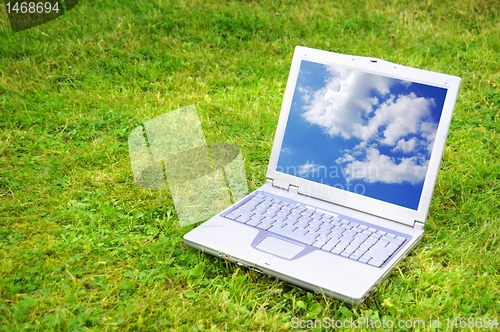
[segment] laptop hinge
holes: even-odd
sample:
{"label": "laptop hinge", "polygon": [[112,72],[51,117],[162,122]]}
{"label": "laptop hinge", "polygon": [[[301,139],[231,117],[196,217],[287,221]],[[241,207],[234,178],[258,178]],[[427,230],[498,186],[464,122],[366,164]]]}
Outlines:
{"label": "laptop hinge", "polygon": [[424,228],[424,223],[423,223],[419,221],[415,220],[414,223],[413,227],[419,230],[423,230]]}
{"label": "laptop hinge", "polygon": [[276,187],[287,190],[288,191],[290,186],[289,183],[284,182],[274,179],[275,180],[268,179],[267,181],[272,183],[273,186]]}

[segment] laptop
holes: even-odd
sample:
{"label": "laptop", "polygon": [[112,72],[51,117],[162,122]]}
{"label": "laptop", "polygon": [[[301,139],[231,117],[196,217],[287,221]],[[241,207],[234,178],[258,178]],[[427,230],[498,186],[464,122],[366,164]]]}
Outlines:
{"label": "laptop", "polygon": [[368,295],[421,240],[461,79],[457,77],[403,66],[378,59],[340,54],[298,46],[294,53],[264,185],[185,235],[185,244],[207,253],[283,280],[303,288],[354,304],[362,302]]}

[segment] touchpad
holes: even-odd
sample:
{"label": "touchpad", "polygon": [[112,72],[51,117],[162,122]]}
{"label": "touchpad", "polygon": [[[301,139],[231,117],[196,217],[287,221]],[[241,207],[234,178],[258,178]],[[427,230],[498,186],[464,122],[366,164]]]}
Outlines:
{"label": "touchpad", "polygon": [[265,238],[255,246],[255,248],[280,257],[287,259],[291,259],[299,253],[304,249],[304,247],[284,240],[282,240],[272,236],[268,236]]}

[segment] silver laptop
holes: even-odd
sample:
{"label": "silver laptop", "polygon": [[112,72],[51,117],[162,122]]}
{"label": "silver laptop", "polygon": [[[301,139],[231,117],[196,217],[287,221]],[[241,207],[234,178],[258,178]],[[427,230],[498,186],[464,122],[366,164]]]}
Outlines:
{"label": "silver laptop", "polygon": [[265,185],[183,236],[185,243],[202,251],[281,279],[301,287],[355,304],[362,301],[418,243],[422,236],[461,79],[453,76],[406,67],[377,59],[339,54],[296,46],[275,136]]}

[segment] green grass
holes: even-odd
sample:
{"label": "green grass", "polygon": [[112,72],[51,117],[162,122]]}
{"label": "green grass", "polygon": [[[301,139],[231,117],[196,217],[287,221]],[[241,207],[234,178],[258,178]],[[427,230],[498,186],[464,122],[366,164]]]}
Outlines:
{"label": "green grass", "polygon": [[[214,330],[290,330],[292,316],[301,319],[349,319],[422,320],[439,319],[446,328],[446,318],[500,318],[500,148],[500,90],[500,6],[498,0],[428,1],[346,1],[326,2],[232,1],[223,2],[111,1],[83,1],[73,10],[54,21],[16,34],[11,32],[3,5],[0,11],[0,330],[179,330],[183,331]],[[463,79],[422,245],[361,305],[353,307],[199,253],[183,245],[182,236],[193,227],[179,228],[169,192],[143,190],[134,184],[128,156],[127,137],[134,127],[167,111],[196,103],[207,142],[235,142],[243,153],[250,190],[262,186],[294,46],[300,45],[357,55],[368,55],[410,66],[457,75]]]}

